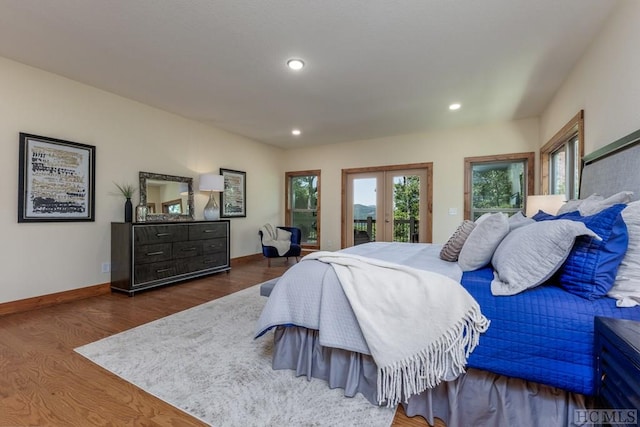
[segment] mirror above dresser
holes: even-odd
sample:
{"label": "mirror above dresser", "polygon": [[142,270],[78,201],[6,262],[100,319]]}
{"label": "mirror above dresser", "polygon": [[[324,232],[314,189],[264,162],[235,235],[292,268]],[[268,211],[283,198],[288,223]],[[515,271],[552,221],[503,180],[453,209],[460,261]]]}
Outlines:
{"label": "mirror above dresser", "polygon": [[194,220],[194,204],[193,179],[189,177],[178,176],[147,172],[139,172],[140,205],[147,207],[146,221],[190,221]]}

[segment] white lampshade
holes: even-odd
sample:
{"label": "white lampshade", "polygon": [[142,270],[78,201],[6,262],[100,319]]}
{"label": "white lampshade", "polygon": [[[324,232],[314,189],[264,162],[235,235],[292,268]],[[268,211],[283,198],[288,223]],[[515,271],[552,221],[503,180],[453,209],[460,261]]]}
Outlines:
{"label": "white lampshade", "polygon": [[202,174],[199,178],[199,191],[215,191],[220,192],[224,190],[224,178],[222,175],[208,174]]}
{"label": "white lampshade", "polygon": [[555,215],[563,204],[566,202],[566,195],[529,195],[526,200],[526,216],[531,217],[540,211],[550,214]]}

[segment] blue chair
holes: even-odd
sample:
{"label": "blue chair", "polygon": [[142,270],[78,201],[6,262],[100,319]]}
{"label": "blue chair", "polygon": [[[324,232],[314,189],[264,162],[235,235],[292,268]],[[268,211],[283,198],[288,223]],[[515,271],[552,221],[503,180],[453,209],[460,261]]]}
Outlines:
{"label": "blue chair", "polygon": [[277,249],[272,246],[265,246],[263,243],[263,235],[262,231],[259,231],[263,254],[267,259],[269,268],[271,265],[271,259],[274,258],[287,257],[287,261],[289,257],[295,257],[298,263],[302,248],[300,244],[301,240],[301,229],[294,227],[278,226],[276,227],[291,232],[291,243],[290,248],[284,255],[279,255]]}

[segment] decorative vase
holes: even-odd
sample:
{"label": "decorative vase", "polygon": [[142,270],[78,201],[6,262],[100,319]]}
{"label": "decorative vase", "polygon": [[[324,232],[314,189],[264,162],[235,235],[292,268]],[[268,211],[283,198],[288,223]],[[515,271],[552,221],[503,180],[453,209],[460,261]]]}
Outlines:
{"label": "decorative vase", "polygon": [[132,203],[130,198],[127,198],[124,207],[124,218],[125,222],[132,222],[133,216],[133,208]]}
{"label": "decorative vase", "polygon": [[146,222],[147,212],[148,211],[146,206],[140,204],[140,205],[137,206],[136,211],[136,222]]}

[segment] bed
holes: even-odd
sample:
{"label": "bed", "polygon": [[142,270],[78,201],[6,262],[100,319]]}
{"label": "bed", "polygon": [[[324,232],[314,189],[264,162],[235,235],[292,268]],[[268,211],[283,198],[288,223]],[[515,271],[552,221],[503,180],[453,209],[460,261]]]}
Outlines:
{"label": "bed", "polygon": [[[465,373],[443,371],[436,384],[416,393],[400,391],[400,400],[408,416],[421,415],[432,425],[436,416],[451,425],[572,425],[575,410],[593,407],[595,394],[593,341],[594,317],[599,316],[640,320],[640,306],[632,306],[640,289],[640,278],[637,274],[640,260],[640,201],[640,176],[632,172],[640,159],[639,136],[637,132],[586,158],[582,176],[581,201],[569,202],[560,215],[551,216],[541,212],[533,219],[512,218],[493,250],[490,263],[467,254],[456,263],[441,260],[442,245],[403,243],[369,243],[338,251],[348,256],[382,260],[420,270],[431,271],[459,282],[478,304],[483,315],[491,324],[481,332],[478,345],[468,345]],[[273,369],[294,369],[297,374],[326,380],[331,388],[342,387],[346,397],[360,393],[374,404],[380,404],[379,369],[358,326],[358,321],[331,265],[317,260],[305,260],[288,270],[276,284],[257,326],[256,337],[274,329]],[[497,229],[504,230],[504,218],[493,217],[500,227],[483,226],[495,237]],[[556,246],[562,246],[557,254],[538,258]],[[549,233],[551,237],[543,244],[537,240]],[[576,265],[591,272],[583,277]],[[460,257],[468,244],[467,240],[461,249]],[[615,282],[613,288],[607,282]]]}

